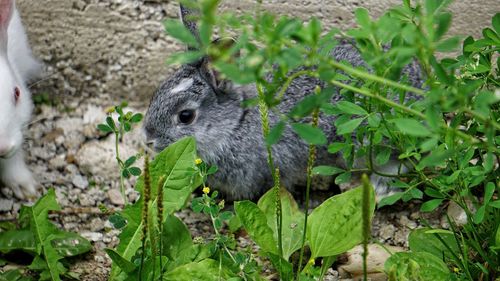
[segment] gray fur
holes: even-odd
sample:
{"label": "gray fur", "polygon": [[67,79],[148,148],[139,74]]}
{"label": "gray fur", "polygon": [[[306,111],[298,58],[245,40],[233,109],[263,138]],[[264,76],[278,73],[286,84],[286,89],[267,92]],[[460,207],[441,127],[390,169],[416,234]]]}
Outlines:
{"label": "gray fur", "polygon": [[[258,95],[254,84],[244,86],[223,82],[224,88],[215,87],[213,73],[208,69],[207,58],[196,64],[185,65],[162,83],[152,98],[144,123],[144,128],[148,141],[154,144],[154,150],[160,151],[180,138],[187,136],[194,136],[197,142],[199,156],[210,164],[218,166],[219,171],[208,179],[208,183],[212,188],[221,192],[227,200],[251,199],[261,195],[273,185],[271,174],[267,164],[267,154],[262,133],[259,110],[255,107],[243,109],[240,102]],[[297,185],[302,185],[305,179],[308,150],[308,145],[287,126],[280,141],[272,147],[275,163],[280,169],[281,181],[284,186],[291,189]],[[278,108],[279,112],[287,114],[295,104],[314,91],[317,85],[324,86],[318,79],[302,76],[292,82]],[[356,66],[365,65],[358,51],[349,42],[342,42],[332,51],[332,56],[339,61],[346,60]],[[341,137],[336,135],[336,130],[333,124],[335,116],[320,116],[319,126],[327,135],[329,142],[342,141]],[[339,155],[328,154],[326,147],[319,147],[316,165],[326,165],[345,166]],[[196,110],[196,117],[190,125],[180,123],[177,117],[179,112],[186,109]],[[418,67],[411,65],[405,71],[414,85],[421,84]],[[193,79],[192,86],[182,91],[173,91],[183,79]],[[271,127],[279,121],[279,116],[270,111]],[[335,94],[332,99],[332,104],[342,100],[341,95]],[[181,18],[189,13],[183,12]]]}

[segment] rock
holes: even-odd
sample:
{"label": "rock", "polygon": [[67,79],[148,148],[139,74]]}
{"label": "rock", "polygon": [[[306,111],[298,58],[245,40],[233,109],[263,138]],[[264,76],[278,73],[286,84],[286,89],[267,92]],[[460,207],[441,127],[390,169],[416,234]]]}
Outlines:
{"label": "rock", "polygon": [[90,230],[94,232],[97,232],[103,230],[105,224],[103,220],[99,218],[93,218],[90,223]]}
{"label": "rock", "polygon": [[[450,202],[447,209],[447,214],[450,218],[453,221],[459,226],[464,226],[467,222],[467,215],[463,208],[459,206],[459,205],[452,201],[450,201]],[[471,203],[472,202],[467,202],[467,204],[469,208],[472,212],[475,212],[475,209]],[[442,224],[448,225],[448,221],[447,221],[446,217],[443,217]]]}
{"label": "rock", "polygon": [[[115,154],[115,140],[114,135],[109,135],[105,140],[101,141],[94,140],[84,143],[75,155],[75,161],[83,172],[108,179],[113,177],[117,179],[119,178],[118,166],[117,166]],[[140,150],[142,141],[142,136],[139,128],[135,128],[134,130],[126,135],[121,143],[119,144],[120,154],[124,162],[129,157],[136,154]]]}
{"label": "rock", "polygon": [[[368,244],[367,271],[369,280],[378,281],[387,280],[385,273],[383,273],[385,261],[390,257],[390,254],[378,244]],[[361,244],[346,253],[347,260],[348,261],[338,267],[339,274],[343,278],[353,278],[353,280],[363,280],[363,248]],[[392,253],[404,251],[403,248],[385,245],[384,247],[388,248]]]}
{"label": "rock", "polygon": [[116,189],[110,189],[107,193],[111,203],[114,205],[116,205],[121,206],[125,204],[125,202],[120,191]]}
{"label": "rock", "polygon": [[399,220],[399,221],[401,225],[410,229],[415,229],[417,226],[417,224],[413,221],[409,219],[408,218],[406,215],[402,215]]}
{"label": "rock", "polygon": [[395,226],[391,224],[386,224],[388,225],[385,225],[380,228],[379,235],[385,241],[387,241],[393,237],[396,230]]}
{"label": "rock", "polygon": [[58,155],[57,155],[49,161],[49,165],[53,168],[57,169],[61,169],[64,168],[67,164],[66,159],[66,155],[62,154]]}
{"label": "rock", "polygon": [[98,232],[85,231],[80,233],[81,236],[89,240],[90,241],[95,242],[99,241],[103,238],[103,234]]}
{"label": "rock", "polygon": [[11,210],[12,210],[13,204],[14,202],[12,200],[1,198],[0,201],[0,212],[7,212]]}
{"label": "rock", "polygon": [[89,183],[87,179],[79,174],[78,174],[74,176],[72,180],[73,185],[81,189],[84,189],[89,186]]}

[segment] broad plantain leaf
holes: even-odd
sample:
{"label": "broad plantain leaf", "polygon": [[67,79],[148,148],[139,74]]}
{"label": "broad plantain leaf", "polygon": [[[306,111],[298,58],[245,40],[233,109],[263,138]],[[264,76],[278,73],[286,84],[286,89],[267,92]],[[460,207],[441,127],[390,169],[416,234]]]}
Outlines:
{"label": "broad plantain leaf", "polygon": [[[304,219],[304,214],[299,209],[297,204],[290,193],[286,189],[282,188],[280,190],[282,217],[282,235],[283,257],[286,261],[296,250],[300,249],[302,240]],[[258,206],[264,213],[267,218],[267,224],[272,230],[275,241],[278,241],[278,234],[276,222],[276,198],[274,189],[271,189],[259,199]]]}
{"label": "broad plantain leaf", "polygon": [[[362,188],[360,187],[332,197],[325,201],[311,213],[307,227],[307,237],[312,253],[312,258],[331,256],[340,254],[352,248],[363,240],[362,229]],[[371,189],[370,208],[370,214],[373,215],[375,204],[373,188]]]}
{"label": "broad plantain leaf", "polygon": [[266,216],[262,210],[254,203],[250,201],[240,201],[236,202],[234,206],[236,214],[245,228],[249,235],[256,244],[260,246],[263,251],[278,254],[277,243],[274,237],[273,230],[269,227]]}

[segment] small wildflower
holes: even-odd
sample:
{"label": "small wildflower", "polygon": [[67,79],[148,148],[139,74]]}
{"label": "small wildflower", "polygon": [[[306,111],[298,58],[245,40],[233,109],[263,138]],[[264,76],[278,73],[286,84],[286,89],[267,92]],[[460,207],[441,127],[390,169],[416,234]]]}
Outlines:
{"label": "small wildflower", "polygon": [[461,270],[459,268],[455,267],[454,266],[453,270],[456,274],[457,273]]}
{"label": "small wildflower", "polygon": [[115,108],[114,106],[110,106],[106,108],[105,111],[107,114],[110,114],[115,112]]}
{"label": "small wildflower", "polygon": [[218,207],[221,209],[223,209],[225,205],[225,202],[226,201],[222,200],[218,203]]}
{"label": "small wildflower", "polygon": [[198,158],[196,159],[195,160],[195,164],[198,165],[199,165],[203,162],[202,159]]}
{"label": "small wildflower", "polygon": [[204,194],[206,194],[210,193],[210,188],[207,186],[205,186],[205,188],[204,186],[202,190]]}
{"label": "small wildflower", "polygon": [[315,262],[314,258],[312,258],[308,261],[308,265],[312,266],[316,263]]}
{"label": "small wildflower", "polygon": [[196,236],[195,238],[194,236],[193,243],[196,244],[204,244],[205,242],[204,238],[200,236]]}

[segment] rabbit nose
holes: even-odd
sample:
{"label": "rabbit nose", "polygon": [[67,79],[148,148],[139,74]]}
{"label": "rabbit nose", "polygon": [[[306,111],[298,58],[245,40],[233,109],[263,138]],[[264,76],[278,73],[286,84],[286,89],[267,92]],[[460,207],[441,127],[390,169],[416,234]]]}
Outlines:
{"label": "rabbit nose", "polygon": [[3,158],[7,158],[11,155],[14,150],[15,146],[12,144],[5,141],[0,140],[0,157]]}

